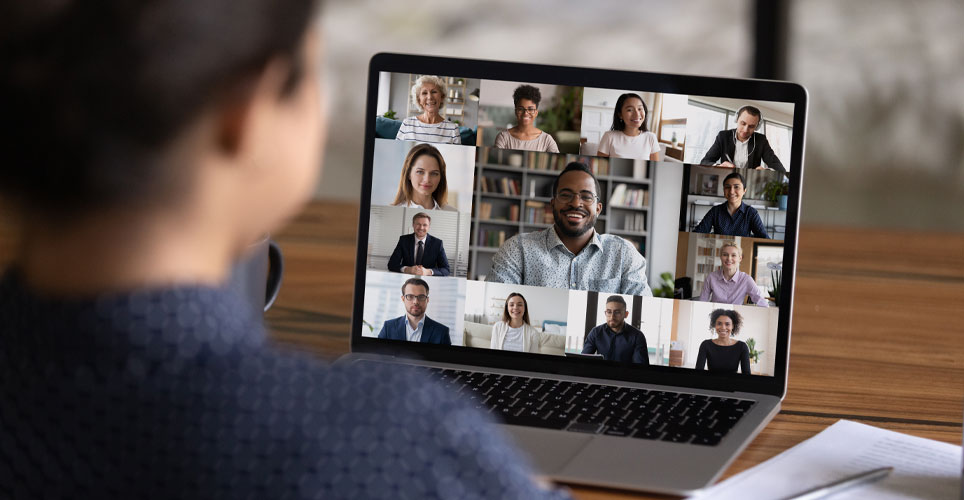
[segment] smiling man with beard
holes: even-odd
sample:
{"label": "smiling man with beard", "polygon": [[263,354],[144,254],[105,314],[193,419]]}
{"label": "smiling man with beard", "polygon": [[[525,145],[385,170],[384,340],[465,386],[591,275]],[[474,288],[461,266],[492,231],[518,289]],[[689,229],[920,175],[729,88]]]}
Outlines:
{"label": "smiling man with beard", "polygon": [[587,166],[578,162],[572,162],[559,174],[552,186],[553,197],[550,202],[554,217],[554,225],[544,230],[516,235],[504,243],[494,258],[488,281],[506,283],[626,294],[651,296],[652,292],[647,282],[645,258],[627,240],[614,235],[598,234],[593,227],[602,209],[600,185]]}

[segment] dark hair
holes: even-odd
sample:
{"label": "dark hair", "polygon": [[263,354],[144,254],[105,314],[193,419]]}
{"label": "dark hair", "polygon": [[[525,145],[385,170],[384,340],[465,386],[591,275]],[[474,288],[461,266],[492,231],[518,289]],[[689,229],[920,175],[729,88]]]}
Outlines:
{"label": "dark hair", "polygon": [[558,182],[562,176],[569,172],[577,171],[586,173],[593,179],[596,191],[596,196],[601,199],[601,187],[599,182],[588,166],[580,162],[570,162],[558,175],[553,181],[551,188],[553,197],[557,194]]}
{"label": "dark hair", "polygon": [[530,324],[530,321],[528,313],[528,305],[526,300],[524,296],[519,293],[513,292],[508,295],[505,302],[502,320],[504,322],[508,325],[511,319],[508,312],[508,300],[514,297],[519,297],[523,300],[524,306],[523,322],[526,324]]}
{"label": "dark hair", "polygon": [[736,118],[738,120],[740,116],[744,111],[751,115],[757,117],[762,122],[762,115],[761,111],[757,108],[751,105],[744,105],[737,111]]}
{"label": "dark hair", "polygon": [[281,98],[295,90],[304,73],[300,46],[314,16],[315,0],[280,2],[269,0],[214,0],[202,2],[162,0],[148,2],[108,1],[16,2],[5,7],[0,26],[0,103],[4,124],[0,132],[0,149],[4,152],[0,169],[0,190],[32,212],[61,217],[154,200],[180,192],[189,165],[172,165],[161,161],[170,142],[208,106],[247,95],[265,65],[276,56],[287,59],[291,66]]}
{"label": "dark hair", "polygon": [[710,329],[714,328],[717,320],[722,316],[727,316],[732,320],[733,324],[732,335],[738,334],[741,326],[742,326],[742,317],[736,310],[716,309],[710,315]]}
{"label": "dark hair", "polygon": [[648,131],[646,124],[646,120],[649,116],[648,108],[645,102],[638,94],[632,93],[626,93],[621,95],[617,100],[614,110],[612,126],[610,130],[615,131],[623,131],[627,125],[621,117],[621,110],[626,100],[630,98],[634,98],[639,99],[643,106],[645,117],[639,129],[642,133]]}
{"label": "dark hair", "polygon": [[[408,204],[413,198],[414,187],[412,185],[410,179],[410,175],[417,159],[421,156],[430,156],[436,160],[439,166],[440,174],[440,178],[439,183],[432,195],[434,201],[442,208],[447,202],[447,185],[446,166],[444,158],[440,151],[430,144],[424,143],[415,146],[409,151],[404,161],[401,173],[398,190],[392,205],[395,206]],[[423,207],[429,209],[434,207]]]}
{"label": "dark hair", "polygon": [[414,215],[412,219],[413,225],[417,219],[422,218],[428,219],[430,223],[431,222],[431,218],[427,213],[423,212],[419,212]]}
{"label": "dark hair", "polygon": [[622,296],[616,295],[611,295],[606,299],[606,303],[617,303],[622,304],[623,308],[627,310],[627,305],[625,301]]}
{"label": "dark hair", "polygon": [[744,177],[738,172],[734,171],[726,176],[723,181],[724,186],[726,182],[731,179],[738,179],[741,183],[744,188],[746,188],[746,182]]}
{"label": "dark hair", "polygon": [[427,293],[429,293],[429,286],[427,282],[419,278],[410,278],[404,282],[401,288],[401,291],[404,296],[406,286],[411,285],[416,286],[420,286],[424,287]]}
{"label": "dark hair", "polygon": [[541,98],[541,93],[539,89],[531,85],[523,84],[516,88],[513,93],[513,104],[518,107],[520,100],[525,99],[532,101],[538,109]]}

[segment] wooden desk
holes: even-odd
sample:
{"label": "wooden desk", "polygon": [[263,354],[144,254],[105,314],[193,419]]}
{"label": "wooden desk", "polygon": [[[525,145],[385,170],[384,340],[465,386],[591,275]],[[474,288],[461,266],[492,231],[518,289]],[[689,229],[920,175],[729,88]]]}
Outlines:
{"label": "wooden desk", "polygon": [[[727,477],[769,458],[811,436],[842,417],[919,436],[960,444],[964,399],[964,341],[961,318],[964,307],[964,235],[804,226],[801,232],[788,392],[781,412],[726,473]],[[274,238],[282,245],[286,261],[284,283],[276,305],[266,317],[274,339],[331,359],[347,352],[354,267],[355,231],[358,209],[356,205],[315,202]],[[659,498],[597,488],[572,487],[578,499]],[[10,254],[16,239],[13,227],[0,220],[0,269]]]}

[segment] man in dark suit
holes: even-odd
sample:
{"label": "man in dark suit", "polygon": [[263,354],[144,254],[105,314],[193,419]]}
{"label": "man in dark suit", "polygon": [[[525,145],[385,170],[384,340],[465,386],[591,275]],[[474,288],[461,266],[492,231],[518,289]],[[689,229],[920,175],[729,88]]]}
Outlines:
{"label": "man in dark suit", "polygon": [[425,314],[429,300],[429,285],[423,280],[419,278],[410,278],[402,285],[402,300],[406,310],[406,315],[386,321],[377,338],[384,339],[401,340],[446,345],[451,345],[448,327],[429,318]]}
{"label": "man in dark suit", "polygon": [[449,264],[444,249],[442,240],[428,234],[431,222],[430,216],[423,212],[419,212],[413,218],[413,233],[401,236],[388,262],[388,269],[393,272],[400,272],[409,274],[429,276],[450,276]]}
{"label": "man in dark suit", "polygon": [[787,171],[769,144],[765,135],[755,132],[762,120],[762,113],[757,107],[747,105],[740,108],[737,113],[737,128],[720,131],[714,143],[699,163],[703,165],[717,165],[730,168],[763,168],[761,162],[765,162],[767,167],[781,172],[786,175]]}

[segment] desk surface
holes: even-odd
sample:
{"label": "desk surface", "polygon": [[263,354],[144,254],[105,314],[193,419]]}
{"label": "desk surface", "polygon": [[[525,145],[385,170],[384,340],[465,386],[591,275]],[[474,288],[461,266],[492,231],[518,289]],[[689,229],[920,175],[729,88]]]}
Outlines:
{"label": "desk surface", "polygon": [[[727,476],[746,469],[810,437],[842,417],[914,435],[960,444],[964,399],[964,341],[960,336],[959,315],[964,309],[964,234],[917,233],[908,231],[862,230],[805,226],[801,231],[788,391],[781,412],[726,472]],[[354,264],[356,205],[314,202],[274,239],[282,245],[287,269],[279,298],[266,319],[274,339],[331,359],[347,352]],[[596,488],[572,487],[577,498],[662,498]],[[16,240],[15,231],[0,218],[0,269],[9,257]]]}

